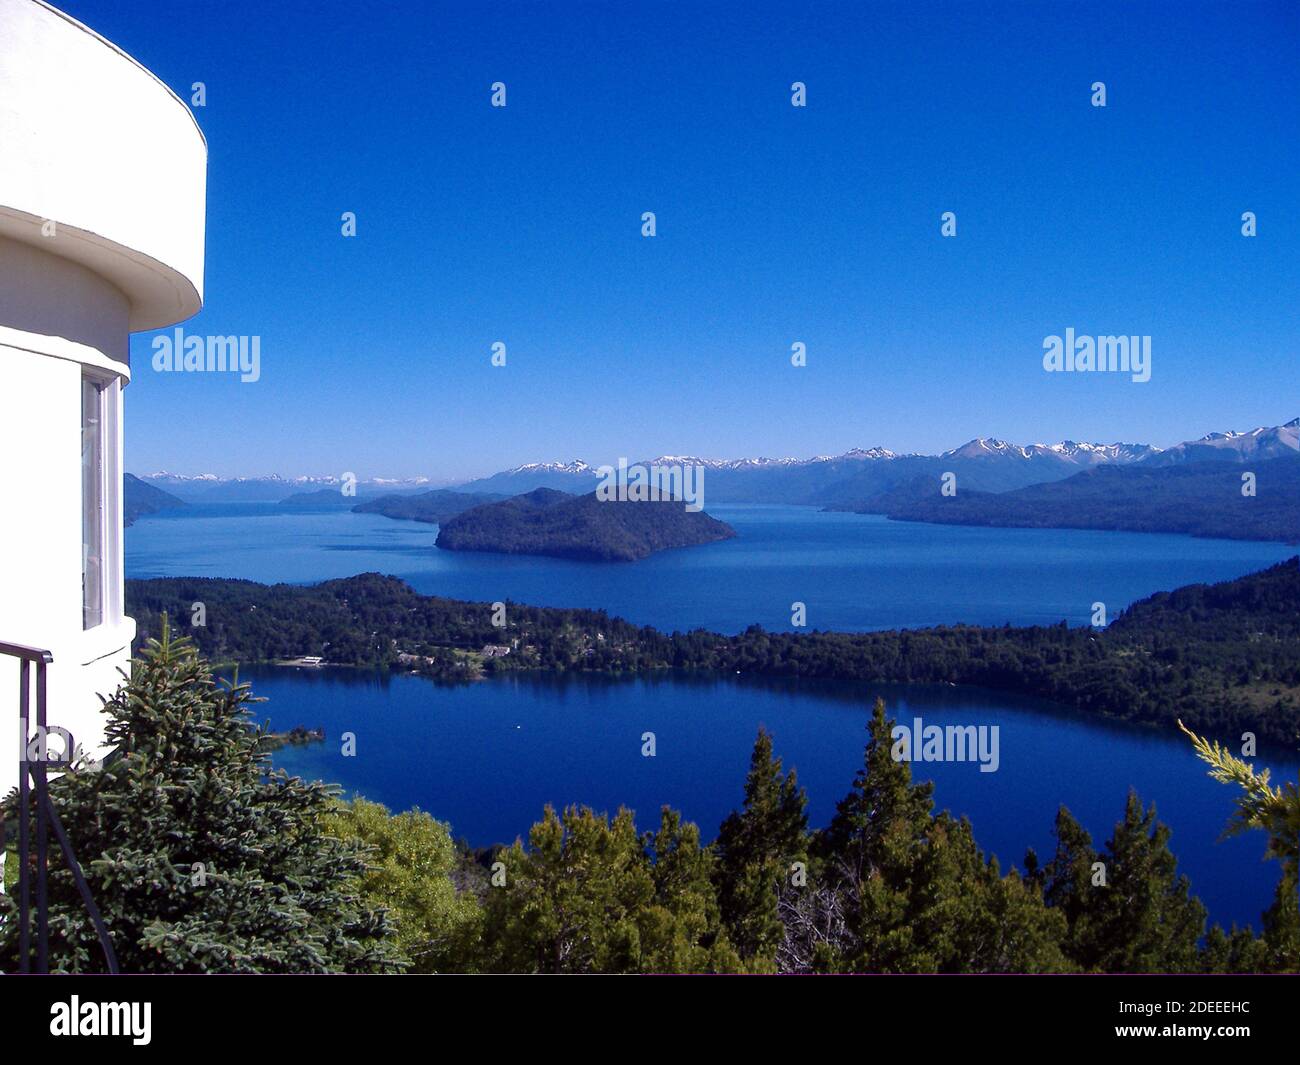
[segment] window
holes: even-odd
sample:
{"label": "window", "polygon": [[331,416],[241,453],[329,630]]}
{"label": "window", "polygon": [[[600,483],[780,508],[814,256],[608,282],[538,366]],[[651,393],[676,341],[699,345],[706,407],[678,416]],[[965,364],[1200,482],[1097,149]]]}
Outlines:
{"label": "window", "polygon": [[106,572],[105,559],[106,531],[105,513],[105,454],[108,442],[106,432],[106,387],[92,378],[83,377],[81,402],[82,426],[81,457],[82,483],[82,525],[83,629],[91,629],[104,621]]}

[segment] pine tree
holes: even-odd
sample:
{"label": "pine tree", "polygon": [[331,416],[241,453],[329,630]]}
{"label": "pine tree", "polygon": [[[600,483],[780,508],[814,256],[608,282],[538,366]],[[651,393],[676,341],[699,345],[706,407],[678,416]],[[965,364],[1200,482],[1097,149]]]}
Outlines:
{"label": "pine tree", "polygon": [[[1058,810],[1054,827],[1056,847],[1052,860],[1045,866],[1032,872],[1031,878],[1041,889],[1045,904],[1064,918],[1067,929],[1062,945],[1066,955],[1085,968],[1095,964],[1096,959],[1088,957],[1086,944],[1092,941],[1090,926],[1094,882],[1104,875],[1090,835],[1063,804]],[[1037,864],[1031,853],[1026,856],[1026,866]]]}
{"label": "pine tree", "polygon": [[1296,860],[1284,861],[1284,871],[1275,892],[1275,900],[1263,918],[1262,957],[1256,967],[1257,971],[1295,973],[1300,971],[1300,880]]}
{"label": "pine tree", "polygon": [[548,804],[540,821],[531,826],[528,849],[519,841],[500,855],[500,880],[495,880],[486,898],[487,938],[495,952],[489,963],[499,971],[551,973],[575,972],[630,973],[639,971],[641,955],[639,912],[653,900],[654,885],[630,811],[621,808],[613,820],[586,807],[568,807],[559,815]]}
{"label": "pine tree", "polygon": [[785,931],[779,912],[780,897],[791,876],[794,863],[807,860],[807,837],[806,796],[793,769],[785,774],[781,759],[774,756],[771,735],[760,728],[753,750],[745,784],[742,810],[727,815],[713,848],[717,858],[715,881],[723,921],[731,943],[750,967],[761,971],[773,969]]}
{"label": "pine tree", "polygon": [[742,961],[730,944],[721,923],[720,908],[712,881],[715,863],[714,855],[700,844],[700,831],[695,824],[683,821],[680,813],[664,806],[658,831],[644,835],[643,846],[651,865],[655,896],[640,918],[642,949],[641,969],[647,972],[734,972],[742,969]]}
{"label": "pine tree", "polygon": [[846,935],[838,949],[829,946],[820,959],[821,966],[848,971],[905,972],[1049,971],[1069,967],[1058,946],[1064,933],[1064,919],[1045,908],[1038,888],[1013,873],[1003,878],[996,863],[987,863],[975,842],[969,821],[932,813],[932,784],[912,784],[909,761],[894,758],[891,724],[882,700],[877,700],[870,723],[863,767],[817,847],[825,872],[841,893]]}
{"label": "pine tree", "polygon": [[[101,768],[69,771],[51,784],[51,793],[108,928],[123,971],[285,973],[380,972],[401,967],[384,913],[360,903],[354,886],[366,867],[359,847],[331,836],[323,828],[334,802],[327,788],[271,771],[265,746],[250,720],[248,686],[218,684],[187,638],[174,639],[164,623],[159,639],[149,641],[127,684],[105,705],[108,741],[120,754]],[[101,971],[104,963],[95,934],[72,879],[54,851],[49,879],[51,968],[71,972]],[[0,958],[7,969],[17,962],[16,921],[0,923]]]}
{"label": "pine tree", "polygon": [[835,816],[820,840],[822,854],[834,856],[840,877],[849,882],[862,882],[886,854],[898,859],[922,846],[931,815],[933,787],[930,783],[912,784],[910,762],[892,757],[892,723],[887,719],[884,700],[876,699],[869,724],[863,767],[857,771],[850,793],[838,803]]}
{"label": "pine tree", "polygon": [[741,963],[724,936],[710,877],[713,858],[700,844],[698,828],[665,807],[658,831],[639,838],[631,812],[622,808],[612,820],[585,807],[571,807],[558,814],[548,805],[541,820],[532,827],[527,848],[519,841],[502,855],[487,895],[485,940],[492,969],[511,972],[596,972],[603,973],[732,971]]}
{"label": "pine tree", "polygon": [[1250,928],[1240,929],[1235,926],[1227,933],[1216,923],[1207,934],[1200,954],[1200,970],[1207,973],[1254,973],[1270,971],[1269,959],[1263,941],[1255,937]]}
{"label": "pine tree", "polygon": [[[1156,820],[1155,806],[1145,810],[1135,792],[1129,791],[1124,819],[1117,824],[1101,855],[1093,851],[1089,834],[1062,807],[1057,820],[1058,854],[1045,870],[1044,898],[1067,918],[1069,930],[1065,945],[1066,954],[1084,970],[1108,972],[1193,972],[1206,963],[1198,952],[1198,942],[1205,929],[1206,909],[1191,893],[1187,877],[1178,875],[1176,859],[1167,846],[1171,830]],[[1216,941],[1215,949],[1221,953],[1224,946]]]}

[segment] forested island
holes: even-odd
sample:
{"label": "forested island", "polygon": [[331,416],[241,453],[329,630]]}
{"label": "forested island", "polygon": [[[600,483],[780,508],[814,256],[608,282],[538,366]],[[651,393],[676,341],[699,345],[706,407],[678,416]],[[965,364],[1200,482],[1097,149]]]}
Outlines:
{"label": "forested island", "polygon": [[545,487],[530,492],[470,509],[441,525],[436,546],[451,550],[537,555],[592,561],[634,561],[665,549],[700,545],[733,538],[736,530],[701,511],[689,512],[681,501],[664,499],[652,501],[602,500],[594,493],[577,496]]}
{"label": "forested island", "polygon": [[943,496],[938,477],[914,480],[856,504],[827,508],[884,515],[895,520],[998,527],[1067,528],[1175,533],[1214,538],[1300,542],[1300,458],[1288,457],[1258,462],[1247,468],[1233,462],[1198,462],[1183,466],[1099,466],[1062,480],[1040,483],[1004,492],[986,492],[963,488],[958,478],[956,495]]}
{"label": "forested island", "polygon": [[1015,627],[956,626],[868,633],[772,633],[756,625],[733,637],[700,630],[667,634],[591,610],[544,608],[506,603],[504,626],[495,626],[492,605],[420,595],[399,579],[369,573],[307,587],[210,578],[166,578],[126,581],[128,611],[137,619],[140,642],[160,632],[161,614],[188,619],[195,601],[205,602],[207,626],[185,629],[205,655],[215,660],[266,661],[315,654],[334,664],[413,670],[437,678],[466,680],[503,670],[630,672],[670,669],[864,681],[962,684],[1050,699],[1081,711],[1172,728],[1178,718],[1202,733],[1227,738],[1248,730],[1264,740],[1293,746],[1300,735],[1300,559],[1293,559],[1257,573],[1216,585],[1193,585],[1136,602],[1104,630],[1066,625]]}

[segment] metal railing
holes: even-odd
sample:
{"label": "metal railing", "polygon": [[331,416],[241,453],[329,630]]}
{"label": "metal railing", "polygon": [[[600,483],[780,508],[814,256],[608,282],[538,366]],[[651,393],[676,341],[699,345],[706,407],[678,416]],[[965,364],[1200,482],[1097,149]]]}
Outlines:
{"label": "metal railing", "polygon": [[[36,954],[35,973],[49,973],[49,916],[48,881],[49,833],[52,829],[66,865],[73,878],[96,931],[110,973],[118,973],[117,958],[106,927],[49,794],[48,771],[50,766],[71,768],[75,750],[71,734],[65,729],[47,726],[47,667],[54,660],[50,651],[0,641],[0,654],[18,658],[20,667],[19,734],[18,843],[19,877],[19,973],[28,973],[32,970],[32,882],[35,878]],[[32,734],[30,715],[31,666],[35,665],[36,703],[35,738]],[[47,739],[51,732],[60,735],[65,749],[57,759],[49,756]],[[32,860],[31,816],[34,801],[35,810],[35,869]]]}

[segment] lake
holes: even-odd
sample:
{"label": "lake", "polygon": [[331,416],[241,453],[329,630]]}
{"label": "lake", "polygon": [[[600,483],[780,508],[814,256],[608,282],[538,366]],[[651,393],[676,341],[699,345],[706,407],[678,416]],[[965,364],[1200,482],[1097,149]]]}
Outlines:
{"label": "lake", "polygon": [[[999,769],[986,774],[974,763],[915,763],[914,777],[936,782],[936,805],[970,817],[979,844],[1004,864],[1022,867],[1025,848],[1032,845],[1044,861],[1051,857],[1053,818],[1063,802],[1089,830],[1099,848],[1122,815],[1130,786],[1172,827],[1171,847],[1196,891],[1217,921],[1259,924],[1281,872],[1278,862],[1264,862],[1262,834],[1216,842],[1232,810],[1232,790],[1211,780],[1183,736],[1119,723],[1103,723],[1017,696],[940,686],[690,677],[634,679],[513,674],[456,687],[405,674],[384,676],[342,668],[298,669],[261,665],[240,670],[267,701],[256,713],[283,731],[298,725],[325,728],[326,742],[277,751],[275,764],[295,774],[332,781],[397,810],[418,806],[450,823],[453,833],[477,845],[512,841],[540,817],[544,804],[582,803],[613,812],[621,803],[636,811],[639,828],[651,828],[663,803],[681,809],[712,840],[724,815],[740,804],[750,751],[760,723],[773,732],[775,748],[808,791],[811,824],[826,825],[861,764],[867,715],[878,693],[899,722],[999,726]],[[1300,760],[1269,755],[1276,779],[1295,779]],[[655,733],[656,756],[642,757],[643,733]],[[343,757],[340,736],[354,733],[356,756]]]}
{"label": "lake", "polygon": [[434,547],[438,526],[352,513],[344,506],[285,508],[276,504],[195,505],[142,519],[125,533],[127,577],[184,576],[236,577],[266,582],[305,583],[374,571],[400,576],[421,592],[475,601],[511,600],[535,605],[596,608],[668,631],[701,627],[732,634],[756,623],[773,630],[790,629],[792,602],[806,603],[808,628],[861,631],[965,622],[983,625],[1089,623],[1095,601],[1104,603],[1110,616],[1137,598],[1190,583],[1228,580],[1265,567],[1297,553],[1281,544],[1196,539],[1184,536],[1079,530],[995,529],[893,522],[878,516],[820,512],[808,507],[750,505],[709,508],[709,514],[733,525],[739,534],[733,541],[664,552],[630,564],[442,551]]}
{"label": "lake", "polygon": [[[1008,864],[1022,865],[1026,845],[1049,857],[1054,811],[1064,802],[1102,844],[1133,786],[1173,829],[1172,847],[1214,920],[1258,924],[1279,875],[1258,836],[1215,842],[1232,811],[1232,790],[1209,780],[1182,736],[1082,718],[1040,701],[948,688],[750,679],[634,679],[513,675],[458,687],[404,675],[378,677],[356,670],[250,667],[242,673],[269,702],[260,708],[277,729],[324,726],[327,743],[277,752],[278,766],[334,782],[398,809],[420,805],[476,845],[511,841],[537,819],[545,802],[633,807],[646,828],[663,802],[678,807],[711,839],[722,817],[738,803],[754,733],[761,722],[774,731],[777,749],[809,790],[812,824],[825,824],[860,764],[866,714],[877,691],[900,721],[999,725],[1001,767],[989,774],[970,763],[916,765],[917,776],[935,780],[937,805],[971,817],[979,844]],[[988,529],[906,523],[785,506],[726,506],[709,512],[737,528],[737,539],[617,565],[436,550],[436,526],[350,513],[345,505],[301,509],[268,504],[196,505],[142,519],[125,533],[127,577],[214,576],[306,583],[374,570],[400,576],[421,592],[471,600],[597,608],[666,630],[702,627],[733,634],[754,623],[789,630],[791,603],[806,603],[809,628],[863,630],[965,622],[979,624],[1087,623],[1097,601],[1112,615],[1136,599],[1185,584],[1226,580],[1266,567],[1295,553],[1284,545],[1117,532]],[[1276,779],[1296,779],[1297,757],[1288,751],[1267,753]],[[359,738],[356,758],[342,758],[337,737],[348,730]],[[641,757],[641,734],[656,733],[657,757]]]}

